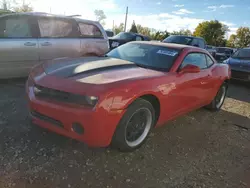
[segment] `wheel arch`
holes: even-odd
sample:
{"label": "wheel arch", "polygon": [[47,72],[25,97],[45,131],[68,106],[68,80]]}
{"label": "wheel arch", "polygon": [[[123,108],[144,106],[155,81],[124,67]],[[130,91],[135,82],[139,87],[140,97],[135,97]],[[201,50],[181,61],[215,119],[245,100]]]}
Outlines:
{"label": "wheel arch", "polygon": [[155,123],[156,126],[156,122],[157,123],[160,116],[161,110],[160,100],[158,96],[157,98],[157,95],[150,93],[145,93],[140,95],[139,95],[134,98],[132,99],[134,100],[128,101],[130,102],[126,104],[125,109],[129,107],[135,100],[139,99],[143,99],[151,103],[155,111],[155,118],[156,116]]}

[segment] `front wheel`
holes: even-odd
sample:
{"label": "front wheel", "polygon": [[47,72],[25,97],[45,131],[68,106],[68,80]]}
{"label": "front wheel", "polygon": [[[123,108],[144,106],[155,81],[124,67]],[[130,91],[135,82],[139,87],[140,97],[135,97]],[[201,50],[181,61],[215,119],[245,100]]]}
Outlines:
{"label": "front wheel", "polygon": [[208,108],[213,111],[219,111],[221,108],[223,104],[226,97],[227,89],[228,85],[227,87],[227,83],[223,83],[219,89],[214,99],[213,100],[207,107]]}
{"label": "front wheel", "polygon": [[149,133],[150,133],[151,129],[154,125],[155,121],[155,111],[151,103],[145,100],[141,99],[138,99],[132,103],[128,108],[126,112],[119,123],[113,137],[112,141],[111,146],[122,151],[132,151],[138,148],[144,143],[147,138]]}

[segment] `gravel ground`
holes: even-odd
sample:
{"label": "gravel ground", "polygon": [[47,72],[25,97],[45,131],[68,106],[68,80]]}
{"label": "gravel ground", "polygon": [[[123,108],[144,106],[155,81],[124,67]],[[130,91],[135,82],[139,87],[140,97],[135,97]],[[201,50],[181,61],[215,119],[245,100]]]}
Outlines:
{"label": "gravel ground", "polygon": [[64,188],[82,188],[86,187],[117,188],[133,187],[138,188],[194,188],[199,187],[224,188],[229,187],[238,188],[250,186],[250,91],[249,86],[236,83],[230,85],[228,96],[222,110],[218,113],[214,113],[201,109],[170,122],[166,126],[154,130],[149,139],[143,147],[132,153],[121,153],[115,150],[100,148],[89,148],[82,143],[48,132],[29,123],[28,113],[25,98],[24,85],[22,81],[14,81],[10,83],[0,83],[1,90],[0,95],[0,188],[10,187],[25,188],[53,188],[57,187]]}

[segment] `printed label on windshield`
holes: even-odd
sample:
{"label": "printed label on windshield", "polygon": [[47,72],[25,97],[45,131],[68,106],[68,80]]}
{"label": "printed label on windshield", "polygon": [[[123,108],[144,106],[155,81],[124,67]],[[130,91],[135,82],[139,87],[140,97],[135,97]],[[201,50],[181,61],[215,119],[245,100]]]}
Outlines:
{"label": "printed label on windshield", "polygon": [[169,56],[175,56],[179,53],[176,51],[162,50],[158,50],[157,53],[160,54],[166,55]]}

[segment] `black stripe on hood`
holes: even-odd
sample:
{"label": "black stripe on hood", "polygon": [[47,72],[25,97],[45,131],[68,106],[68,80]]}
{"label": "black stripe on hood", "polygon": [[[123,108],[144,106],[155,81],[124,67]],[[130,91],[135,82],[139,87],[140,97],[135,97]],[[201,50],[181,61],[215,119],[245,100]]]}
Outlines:
{"label": "black stripe on hood", "polygon": [[92,74],[97,74],[100,72],[114,70],[122,69],[127,68],[131,68],[137,66],[134,63],[118,59],[106,57],[104,58],[96,57],[96,59],[91,61],[84,61],[80,63],[77,63],[72,60],[61,66],[56,66],[58,67],[54,69],[48,68],[51,70],[46,73],[55,76],[67,78],[65,77],[72,77],[84,74],[88,74],[94,75]]}

